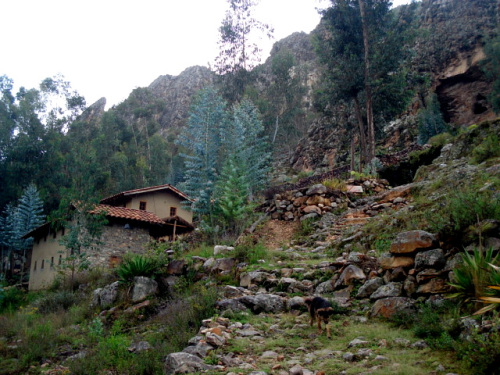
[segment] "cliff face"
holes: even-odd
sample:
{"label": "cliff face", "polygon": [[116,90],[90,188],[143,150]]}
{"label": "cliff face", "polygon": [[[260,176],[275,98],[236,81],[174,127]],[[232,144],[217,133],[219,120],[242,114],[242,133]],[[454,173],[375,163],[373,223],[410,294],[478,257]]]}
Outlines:
{"label": "cliff face", "polygon": [[207,67],[195,66],[186,69],[178,76],[163,75],[159,77],[149,85],[148,89],[157,100],[161,103],[160,110],[155,116],[160,126],[160,132],[164,133],[167,128],[178,128],[184,126],[192,100],[197,91],[204,87],[213,83],[215,75]]}
{"label": "cliff face", "polygon": [[[485,58],[483,46],[488,37],[492,35],[497,24],[496,15],[498,11],[496,2],[492,0],[424,0],[420,5],[418,12],[419,29],[422,36],[418,38],[413,48],[416,58],[411,69],[428,75],[430,79],[430,87],[416,95],[406,112],[388,123],[377,121],[378,145],[388,151],[406,147],[416,142],[418,133],[418,111],[424,107],[424,97],[433,91],[437,94],[444,120],[455,128],[466,126],[496,117],[492,110],[487,98],[491,91],[491,83],[486,78],[481,68],[481,60]],[[341,124],[352,123],[352,110],[340,107],[333,110],[335,114],[322,117],[311,123],[308,133],[300,142],[290,162],[290,166],[297,171],[309,170],[323,171],[347,163],[351,138],[356,138],[356,129]]]}

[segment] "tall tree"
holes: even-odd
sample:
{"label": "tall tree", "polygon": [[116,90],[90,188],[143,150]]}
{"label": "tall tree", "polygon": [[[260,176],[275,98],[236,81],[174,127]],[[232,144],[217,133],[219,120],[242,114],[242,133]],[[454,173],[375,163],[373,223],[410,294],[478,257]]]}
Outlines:
{"label": "tall tree", "polygon": [[264,135],[264,128],[257,109],[251,101],[244,98],[241,102],[233,107],[232,121],[230,122],[231,132],[231,136],[227,138],[231,142],[230,149],[228,146],[228,155],[233,155],[243,168],[248,189],[248,195],[251,199],[256,192],[265,186],[268,181],[268,175],[270,168],[270,154],[267,141]]}
{"label": "tall tree", "polygon": [[226,86],[227,96],[231,101],[240,99],[244,91],[248,78],[248,72],[260,61],[259,56],[261,51],[256,41],[258,34],[271,38],[274,31],[270,26],[259,21],[253,17],[253,13],[254,9],[257,4],[257,0],[227,0],[229,5],[219,30],[219,54],[215,59],[215,68],[217,73],[223,78],[224,86]]}
{"label": "tall tree", "polygon": [[213,199],[214,188],[221,168],[223,155],[221,155],[221,143],[227,135],[223,132],[226,120],[226,104],[213,85],[199,91],[190,112],[187,124],[178,138],[177,143],[186,149],[185,160],[185,182],[183,187],[185,192],[196,200],[193,206],[193,211],[202,215],[208,215],[212,221],[214,204]]}
{"label": "tall tree", "polygon": [[[7,205],[4,211],[4,216],[0,224],[0,234],[2,250],[2,261],[6,258],[11,263],[13,253],[17,253],[21,260],[21,281],[23,276],[26,258],[26,251],[32,246],[33,238],[25,239],[21,238],[29,232],[42,224],[45,218],[43,214],[43,202],[40,197],[36,185],[30,184],[24,191],[18,202],[17,206]],[[3,272],[7,271],[3,268]]]}
{"label": "tall tree", "polygon": [[[316,48],[321,60],[327,67],[325,78],[325,93],[329,98],[327,103],[331,104],[338,100],[353,104],[360,139],[362,160],[366,163],[375,157],[375,139],[377,114],[394,114],[394,108],[403,109],[408,101],[409,95],[400,88],[395,90],[396,86],[406,87],[405,79],[400,78],[409,71],[402,69],[403,61],[406,56],[404,52],[409,24],[405,16],[414,9],[409,6],[396,17],[390,10],[391,2],[387,0],[332,0],[332,6],[322,13],[324,29],[316,39]],[[377,107],[380,96],[386,99],[382,105],[388,108]],[[394,91],[403,95],[387,95],[389,89]]]}

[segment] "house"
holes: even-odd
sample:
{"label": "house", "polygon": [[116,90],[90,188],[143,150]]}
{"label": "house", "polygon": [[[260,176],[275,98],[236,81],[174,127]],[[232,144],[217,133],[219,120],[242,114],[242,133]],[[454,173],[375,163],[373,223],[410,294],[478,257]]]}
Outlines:
{"label": "house", "polygon": [[[193,200],[170,184],[156,186],[126,191],[103,199],[90,213],[95,214],[104,214],[108,222],[103,229],[99,244],[96,250],[88,250],[89,260],[93,267],[112,267],[119,263],[125,253],[143,253],[149,241],[167,238],[173,240],[176,236],[193,230],[192,213],[186,208]],[[67,255],[67,249],[60,243],[61,237],[65,235],[65,228],[54,230],[51,223],[46,223],[23,236],[25,238],[34,237],[34,243],[31,257],[29,290],[43,289],[49,286],[56,276],[58,271],[58,266],[62,264]]]}

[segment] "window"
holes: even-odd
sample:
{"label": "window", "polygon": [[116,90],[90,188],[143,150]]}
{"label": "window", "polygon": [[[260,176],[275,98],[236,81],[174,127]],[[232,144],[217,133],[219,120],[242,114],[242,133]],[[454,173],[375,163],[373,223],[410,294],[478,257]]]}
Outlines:
{"label": "window", "polygon": [[54,266],[54,257],[51,257],[51,262],[50,265],[52,269]]}
{"label": "window", "polygon": [[176,216],[177,212],[177,208],[175,207],[170,207],[170,216]]}
{"label": "window", "polygon": [[62,255],[59,255],[58,265],[61,265],[62,261]]}
{"label": "window", "polygon": [[34,266],[33,270],[36,271],[37,269],[37,261],[34,262]]}
{"label": "window", "polygon": [[43,258],[41,265],[41,269],[44,269],[44,260]]}
{"label": "window", "polygon": [[146,206],[147,202],[143,201],[140,201],[139,205],[139,209],[142,210],[146,210]]}

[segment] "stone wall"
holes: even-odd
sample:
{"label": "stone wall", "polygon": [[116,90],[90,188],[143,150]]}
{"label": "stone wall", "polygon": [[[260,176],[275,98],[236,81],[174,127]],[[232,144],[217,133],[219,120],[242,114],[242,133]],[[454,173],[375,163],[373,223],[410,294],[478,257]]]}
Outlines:
{"label": "stone wall", "polygon": [[123,225],[113,224],[114,225],[105,226],[101,238],[101,243],[96,250],[90,253],[90,261],[93,266],[108,267],[112,267],[118,263],[120,263],[124,254],[129,253],[134,253],[138,254],[144,252],[147,244],[151,239],[148,229],[136,227],[129,229],[125,229]]}

